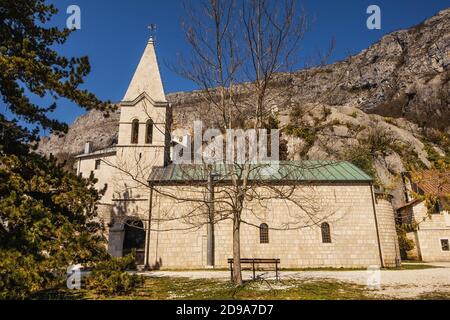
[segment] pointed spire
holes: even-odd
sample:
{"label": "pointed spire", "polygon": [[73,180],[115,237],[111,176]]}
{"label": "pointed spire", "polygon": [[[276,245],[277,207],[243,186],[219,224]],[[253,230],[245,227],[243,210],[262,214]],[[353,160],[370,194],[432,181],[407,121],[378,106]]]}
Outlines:
{"label": "pointed spire", "polygon": [[150,98],[157,102],[166,102],[164,91],[160,74],[155,51],[153,38],[151,37],[148,42],[137,68],[122,101],[132,101],[144,92],[148,94]]}

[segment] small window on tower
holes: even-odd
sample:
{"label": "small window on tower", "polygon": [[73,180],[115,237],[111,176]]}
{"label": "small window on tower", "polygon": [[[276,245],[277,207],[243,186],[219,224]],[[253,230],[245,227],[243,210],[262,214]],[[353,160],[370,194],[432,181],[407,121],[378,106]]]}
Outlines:
{"label": "small window on tower", "polygon": [[100,167],[101,161],[102,160],[98,159],[96,160],[95,161],[95,170],[98,170]]}
{"label": "small window on tower", "polygon": [[136,144],[138,143],[139,129],[139,121],[136,119],[132,121],[131,136],[131,142],[132,144]]}
{"label": "small window on tower", "polygon": [[152,144],[153,140],[153,127],[154,123],[152,119],[149,119],[146,124],[146,144]]}

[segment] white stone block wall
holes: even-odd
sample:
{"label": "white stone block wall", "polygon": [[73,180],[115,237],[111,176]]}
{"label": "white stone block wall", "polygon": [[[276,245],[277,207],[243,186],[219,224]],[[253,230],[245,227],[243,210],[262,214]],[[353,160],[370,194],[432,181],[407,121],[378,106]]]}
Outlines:
{"label": "white stone block wall", "polygon": [[426,262],[441,261],[450,261],[450,251],[443,251],[441,245],[440,239],[450,239],[450,229],[421,229],[417,231],[419,243],[419,247],[421,252],[422,260]]}
{"label": "white stone block wall", "polygon": [[394,267],[400,265],[400,253],[398,241],[398,237],[396,232],[394,211],[390,200],[385,198],[384,196],[377,196],[376,203],[376,208],[379,232],[383,258],[384,266],[387,267]]}
{"label": "white stone block wall", "polygon": [[[248,206],[242,217],[248,223],[241,226],[241,258],[281,258],[281,268],[328,267],[366,267],[370,265],[380,265],[380,260],[370,186],[361,184],[333,185],[316,185],[312,190],[320,207],[313,220],[295,205],[284,200],[273,200],[262,205],[254,203]],[[196,227],[192,219],[174,219],[192,212],[205,210],[200,204],[186,201],[186,199],[193,199],[199,195],[185,188],[184,191],[177,191],[179,197],[184,197],[185,201],[175,202],[172,198],[157,194],[155,196],[150,244],[150,262],[162,268],[186,269],[204,268],[206,263],[206,225]],[[215,225],[215,267],[227,267],[227,259],[232,257],[232,220],[224,220]],[[383,252],[390,266],[398,255],[394,244],[395,226],[393,222],[388,221],[393,214],[386,204],[379,204],[384,211],[380,218],[381,228],[391,228],[381,233],[381,238],[384,243]],[[263,222],[268,224],[270,228],[278,228],[287,221],[297,220],[303,216],[302,227],[289,230],[269,230],[269,244],[261,244],[259,240],[259,229],[252,225],[258,226]],[[331,229],[332,243],[322,243],[320,223],[324,221],[329,222]],[[195,219],[204,219],[201,213]]]}
{"label": "white stone block wall", "polygon": [[448,223],[448,212],[442,212],[438,214],[428,214],[428,210],[424,202],[421,202],[416,204],[412,207],[413,215],[415,221],[418,225],[418,230],[410,236],[415,240],[416,248],[414,249],[419,252],[408,253],[408,256],[415,257],[415,256],[420,257],[424,261],[450,261],[450,251],[444,251],[443,252],[440,239],[450,239],[450,227]]}

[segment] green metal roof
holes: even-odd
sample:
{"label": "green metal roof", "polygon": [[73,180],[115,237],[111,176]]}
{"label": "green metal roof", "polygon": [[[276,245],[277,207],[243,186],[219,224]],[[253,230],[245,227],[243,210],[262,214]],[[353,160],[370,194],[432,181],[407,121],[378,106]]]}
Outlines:
{"label": "green metal roof", "polygon": [[[255,164],[250,166],[249,179],[270,182],[295,181],[300,182],[371,182],[372,178],[356,166],[348,162],[343,161],[308,160],[306,161],[286,161],[274,162],[267,164]],[[229,181],[232,173],[235,169],[237,174],[242,176],[243,168],[237,165],[215,164],[209,165],[203,164],[199,165],[187,164],[171,164],[164,167],[154,167],[149,177],[148,181],[153,184],[180,183],[189,183],[206,181],[210,171],[218,175],[217,181]]]}

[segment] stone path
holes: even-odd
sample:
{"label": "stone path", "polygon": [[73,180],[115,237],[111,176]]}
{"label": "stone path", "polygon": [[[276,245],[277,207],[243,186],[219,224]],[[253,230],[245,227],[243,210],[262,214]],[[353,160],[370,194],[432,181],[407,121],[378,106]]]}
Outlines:
{"label": "stone path", "polygon": [[[415,298],[422,294],[427,294],[435,292],[447,293],[450,298],[450,263],[433,263],[428,265],[436,266],[436,268],[409,270],[384,270],[380,271],[380,288],[370,291],[375,295],[383,295],[398,298]],[[374,275],[367,270],[344,271],[339,271],[281,271],[280,276],[281,280],[334,280],[355,283],[361,285],[367,285],[369,276]],[[185,277],[195,279],[215,279],[224,281],[229,280],[230,275],[229,271],[207,270],[199,271],[156,271],[144,272],[138,273],[146,276],[159,277]],[[276,273],[261,271],[256,274],[265,279],[274,279]],[[252,275],[252,271],[244,271],[243,274],[244,279],[251,279]]]}

